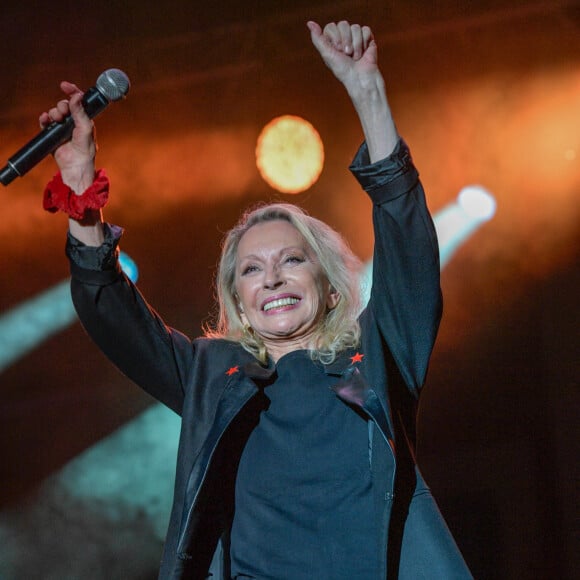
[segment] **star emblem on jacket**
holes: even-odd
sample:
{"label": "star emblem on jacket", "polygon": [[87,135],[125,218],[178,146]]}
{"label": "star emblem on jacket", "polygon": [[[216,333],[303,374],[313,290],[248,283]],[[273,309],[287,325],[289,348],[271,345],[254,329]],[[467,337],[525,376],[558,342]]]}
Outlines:
{"label": "star emblem on jacket", "polygon": [[225,374],[228,376],[231,376],[236,373],[239,372],[239,366],[233,366],[227,370]]}
{"label": "star emblem on jacket", "polygon": [[354,356],[350,357],[351,361],[351,364],[360,363],[365,355],[361,353],[357,352]]}

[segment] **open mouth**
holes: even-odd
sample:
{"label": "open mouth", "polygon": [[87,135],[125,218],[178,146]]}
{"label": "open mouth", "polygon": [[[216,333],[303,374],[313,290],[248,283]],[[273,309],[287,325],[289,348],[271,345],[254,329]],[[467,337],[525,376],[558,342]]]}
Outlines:
{"label": "open mouth", "polygon": [[263,311],[266,312],[273,309],[280,308],[293,305],[299,302],[300,300],[299,298],[291,296],[275,299],[265,303],[262,308]]}

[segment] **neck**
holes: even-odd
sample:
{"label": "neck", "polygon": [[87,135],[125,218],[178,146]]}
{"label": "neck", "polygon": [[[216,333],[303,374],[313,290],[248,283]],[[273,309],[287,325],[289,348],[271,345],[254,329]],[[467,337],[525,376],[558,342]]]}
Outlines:
{"label": "neck", "polygon": [[301,337],[300,339],[292,340],[285,340],[284,342],[274,341],[264,341],[267,353],[272,360],[276,362],[283,356],[291,352],[299,350],[307,350],[312,348],[312,341],[307,337]]}

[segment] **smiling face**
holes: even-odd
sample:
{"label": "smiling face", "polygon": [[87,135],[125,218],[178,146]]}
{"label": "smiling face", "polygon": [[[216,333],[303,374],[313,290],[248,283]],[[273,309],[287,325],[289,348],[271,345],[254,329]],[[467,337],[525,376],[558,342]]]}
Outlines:
{"label": "smiling face", "polygon": [[250,325],[262,339],[271,357],[275,360],[289,351],[311,347],[311,340],[326,310],[335,307],[339,296],[332,290],[313,252],[297,229],[284,219],[259,223],[253,226],[242,236],[237,249],[235,280],[236,293],[239,299],[242,320]]}

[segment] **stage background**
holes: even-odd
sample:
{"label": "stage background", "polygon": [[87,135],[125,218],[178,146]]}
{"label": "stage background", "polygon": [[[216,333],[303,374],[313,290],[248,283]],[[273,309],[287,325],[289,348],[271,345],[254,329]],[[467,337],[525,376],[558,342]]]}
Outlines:
{"label": "stage background", "polygon": [[[221,237],[244,208],[261,200],[294,201],[343,232],[361,259],[371,256],[370,205],[346,169],[362,137],[349,101],[312,48],[305,22],[347,19],[373,25],[397,126],[411,147],[434,214],[453,201],[464,185],[481,184],[496,196],[498,213],[461,246],[443,272],[445,314],[420,408],[418,458],[444,514],[477,579],[572,579],[579,568],[577,523],[580,235],[580,4],[572,1],[357,1],[254,0],[199,3],[181,0],[84,3],[56,0],[50,3],[12,2],[0,19],[3,81],[0,86],[0,165],[38,130],[37,116],[61,98],[58,82],[67,79],[89,88],[108,67],[124,69],[133,83],[126,102],[113,104],[97,121],[100,166],[106,167],[113,185],[106,217],[127,229],[121,246],[139,265],[141,290],[170,324],[195,337],[212,311],[212,277]],[[0,376],[0,577],[7,580],[27,578],[155,579],[171,491],[175,441],[174,419],[111,366],[92,344],[75,321],[5,367]],[[65,280],[69,274],[63,253],[66,218],[41,211],[42,189],[56,169],[47,159],[25,176],[0,190],[0,317]],[[253,152],[261,127],[278,114],[301,115],[319,130],[327,156],[321,178],[309,191],[293,196],[276,193],[259,178]],[[21,334],[16,326],[3,338],[12,342]]]}

